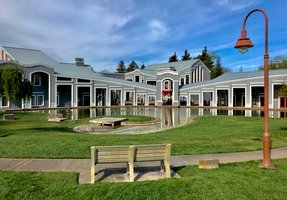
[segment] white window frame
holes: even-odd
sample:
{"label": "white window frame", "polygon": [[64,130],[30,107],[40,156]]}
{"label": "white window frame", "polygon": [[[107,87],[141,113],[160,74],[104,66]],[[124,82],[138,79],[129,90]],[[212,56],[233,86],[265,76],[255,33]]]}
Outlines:
{"label": "white window frame", "polygon": [[[180,77],[180,86],[185,85],[185,77]],[[182,80],[183,78],[183,82]],[[183,83],[183,84],[182,85],[182,83]]]}
{"label": "white window frame", "polygon": [[[44,106],[45,102],[44,95],[37,95],[37,103],[36,101],[37,105],[38,106]],[[43,99],[41,104],[39,104],[39,97],[41,97]]]}
{"label": "white window frame", "polygon": [[[37,106],[36,103],[37,103],[37,99],[36,95],[32,95],[31,98],[31,105],[33,106]],[[34,105],[33,102],[33,97],[34,99]]]}
{"label": "white window frame", "polygon": [[[41,75],[39,74],[34,74],[33,85],[36,86],[41,86]],[[39,84],[36,84],[36,80],[40,81],[39,82]]]}
{"label": "white window frame", "polygon": [[145,96],[144,97],[144,104],[142,105],[146,105],[146,95],[147,97],[146,93],[137,93],[136,96],[136,105],[138,106],[139,101],[138,103],[138,97],[141,95]]}
{"label": "white window frame", "polygon": [[[190,76],[190,74],[186,74],[185,79],[185,84],[186,84],[190,84],[191,83]],[[186,80],[187,80],[186,77],[189,77],[188,80],[190,81],[187,83]]]}
{"label": "white window frame", "polygon": [[150,105],[150,97],[154,97],[154,105],[156,105],[156,95],[148,95],[148,105]]}

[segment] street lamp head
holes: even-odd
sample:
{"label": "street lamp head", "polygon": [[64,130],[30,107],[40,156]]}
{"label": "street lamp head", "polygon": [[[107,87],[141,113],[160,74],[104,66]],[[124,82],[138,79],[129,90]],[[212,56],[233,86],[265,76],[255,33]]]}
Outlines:
{"label": "street lamp head", "polygon": [[244,28],[241,33],[241,38],[239,39],[238,40],[235,45],[234,48],[238,48],[241,53],[245,53],[249,50],[247,49],[253,47],[253,45],[252,41],[248,38],[246,36],[246,31]]}

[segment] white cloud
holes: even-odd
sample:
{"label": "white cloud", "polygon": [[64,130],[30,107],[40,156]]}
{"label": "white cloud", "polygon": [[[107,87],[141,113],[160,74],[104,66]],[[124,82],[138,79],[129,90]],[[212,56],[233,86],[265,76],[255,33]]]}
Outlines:
{"label": "white cloud", "polygon": [[148,24],[149,34],[148,33],[148,38],[151,40],[160,40],[164,38],[168,35],[169,30],[167,26],[162,22],[156,19],[152,19]]}

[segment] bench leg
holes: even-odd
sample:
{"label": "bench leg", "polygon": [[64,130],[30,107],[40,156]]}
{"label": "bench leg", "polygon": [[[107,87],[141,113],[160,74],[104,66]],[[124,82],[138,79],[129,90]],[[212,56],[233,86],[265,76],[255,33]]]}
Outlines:
{"label": "bench leg", "polygon": [[128,166],[129,164],[129,171],[130,181],[133,182],[134,180],[134,167],[133,163],[129,163]]}
{"label": "bench leg", "polygon": [[91,162],[90,160],[91,164],[90,162],[91,170],[91,184],[94,184],[95,182],[95,153],[96,155],[95,147],[91,147]]}
{"label": "bench leg", "polygon": [[170,178],[171,176],[170,166],[170,162],[168,161],[166,161],[164,162],[165,166],[166,178]]}

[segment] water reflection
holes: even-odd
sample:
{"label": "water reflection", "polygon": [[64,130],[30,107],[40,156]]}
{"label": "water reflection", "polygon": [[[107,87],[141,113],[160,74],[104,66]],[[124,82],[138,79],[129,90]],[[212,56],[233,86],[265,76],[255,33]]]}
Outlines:
{"label": "water reflection", "polygon": [[[181,125],[189,121],[192,117],[199,116],[221,115],[238,116],[244,116],[249,117],[253,116],[264,117],[264,111],[256,110],[248,110],[216,109],[190,108],[182,108],[160,107],[162,108],[154,107],[141,107],[137,108],[133,107],[132,108],[126,107],[110,107],[108,108],[102,108],[80,109],[76,109],[60,110],[59,112],[63,114],[64,117],[74,120],[86,118],[92,118],[104,116],[113,116],[130,115],[151,116],[157,119],[161,119],[161,124],[156,128],[165,128],[177,126]],[[278,118],[286,116],[286,112],[278,111],[270,111],[269,113],[271,118]]]}

